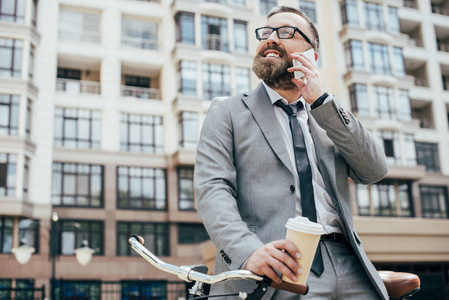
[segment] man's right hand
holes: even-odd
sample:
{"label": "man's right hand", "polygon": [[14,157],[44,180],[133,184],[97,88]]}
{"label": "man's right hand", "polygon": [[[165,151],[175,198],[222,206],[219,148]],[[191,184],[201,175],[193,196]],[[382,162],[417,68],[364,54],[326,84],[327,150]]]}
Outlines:
{"label": "man's right hand", "polygon": [[301,255],[295,245],[289,241],[285,240],[278,240],[269,243],[258,249],[250,256],[243,268],[259,275],[265,275],[275,282],[280,284],[282,281],[281,277],[274,271],[276,270],[286,276],[291,280],[295,282],[298,280],[297,275],[302,274],[302,270],[296,259],[300,259]]}

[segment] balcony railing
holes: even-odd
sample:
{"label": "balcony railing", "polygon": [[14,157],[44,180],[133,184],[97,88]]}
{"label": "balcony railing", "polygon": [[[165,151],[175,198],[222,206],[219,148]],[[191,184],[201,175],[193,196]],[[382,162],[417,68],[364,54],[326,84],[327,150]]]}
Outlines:
{"label": "balcony railing", "polygon": [[207,38],[203,40],[203,47],[208,50],[227,51],[228,51],[228,45],[227,41],[218,34],[210,34],[205,37]]}
{"label": "balcony railing", "polygon": [[141,39],[143,38],[138,37],[122,36],[122,45],[131,47],[135,48],[148,49],[157,50],[159,49],[159,45],[157,40]]}
{"label": "balcony railing", "polygon": [[131,86],[122,85],[121,88],[121,95],[127,97],[132,97],[142,99],[152,99],[161,100],[161,94],[159,89],[148,88],[144,88]]}
{"label": "balcony railing", "polygon": [[411,0],[404,0],[404,7],[410,8],[417,9],[417,5],[415,1]]}
{"label": "balcony railing", "polygon": [[415,86],[424,87],[428,87],[428,83],[426,79],[422,78],[415,78]]}
{"label": "balcony railing", "polygon": [[101,34],[97,32],[79,31],[74,31],[60,30],[59,33],[59,38],[60,40],[73,41],[78,41],[96,43],[100,43],[101,38]]}
{"label": "balcony railing", "polygon": [[449,16],[449,10],[448,8],[444,8],[432,5],[432,12],[437,14],[446,15],[444,16]]}
{"label": "balcony railing", "polygon": [[418,39],[410,38],[408,44],[413,47],[423,47],[423,41]]}
{"label": "balcony railing", "polygon": [[101,94],[101,87],[100,82],[89,81],[58,78],[56,82],[56,90],[74,94],[84,93],[95,94]]}
{"label": "balcony railing", "polygon": [[437,42],[437,46],[439,51],[449,52],[449,44],[448,42],[442,43],[444,42]]}

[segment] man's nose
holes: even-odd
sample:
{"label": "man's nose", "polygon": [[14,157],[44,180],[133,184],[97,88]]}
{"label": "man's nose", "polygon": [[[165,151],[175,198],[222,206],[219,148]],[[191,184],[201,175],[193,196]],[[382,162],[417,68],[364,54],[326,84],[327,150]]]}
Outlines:
{"label": "man's nose", "polygon": [[273,30],[273,31],[266,41],[266,43],[270,45],[277,44],[279,43],[279,40],[276,30]]}

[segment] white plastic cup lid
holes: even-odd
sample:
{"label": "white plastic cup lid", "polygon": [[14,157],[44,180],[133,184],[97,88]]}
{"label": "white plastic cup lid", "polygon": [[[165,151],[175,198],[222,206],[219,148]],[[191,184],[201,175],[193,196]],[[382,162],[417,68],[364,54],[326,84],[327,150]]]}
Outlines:
{"label": "white plastic cup lid", "polygon": [[322,225],[314,222],[312,222],[306,217],[296,216],[298,217],[293,218],[289,218],[285,226],[289,229],[293,230],[310,234],[320,235],[324,233],[324,229]]}

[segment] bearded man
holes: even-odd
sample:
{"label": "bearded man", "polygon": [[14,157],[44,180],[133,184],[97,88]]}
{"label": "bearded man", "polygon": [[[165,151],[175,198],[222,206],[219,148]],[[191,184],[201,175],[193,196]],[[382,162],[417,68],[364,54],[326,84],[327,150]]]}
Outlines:
{"label": "bearded man", "polygon": [[[324,234],[320,240],[308,280],[309,293],[304,296],[270,288],[263,299],[388,299],[386,290],[374,267],[365,254],[360,240],[354,229],[348,184],[348,176],[358,183],[369,184],[382,179],[387,173],[388,169],[383,149],[355,117],[339,105],[335,97],[325,90],[321,75],[314,63],[303,52],[313,48],[315,61],[318,57],[319,38],[316,28],[304,13],[294,8],[280,7],[272,10],[267,17],[266,26],[256,29],[256,37],[259,41],[252,69],[262,81],[254,91],[230,97],[214,99],[205,120],[198,146],[194,179],[198,213],[218,251],[215,262],[214,274],[242,268],[270,278],[277,283],[281,283],[281,274],[296,282],[303,271],[295,258],[301,257],[301,250],[285,239],[287,219],[297,216],[305,216],[324,227]],[[212,287],[211,294],[252,290],[248,282],[227,282]],[[297,79],[292,75],[298,70],[305,75]],[[293,67],[292,59],[299,61],[302,65]]]}

